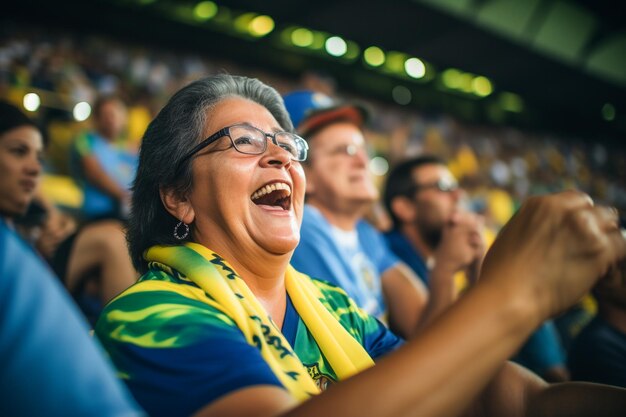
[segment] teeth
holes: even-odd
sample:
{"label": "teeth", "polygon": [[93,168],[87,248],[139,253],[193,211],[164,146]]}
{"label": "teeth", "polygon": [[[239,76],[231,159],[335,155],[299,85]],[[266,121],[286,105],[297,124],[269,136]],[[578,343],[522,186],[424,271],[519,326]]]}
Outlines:
{"label": "teeth", "polygon": [[274,191],[279,190],[284,190],[288,191],[288,197],[291,193],[291,190],[288,184],[279,182],[277,183],[270,184],[262,187],[253,193],[252,197],[251,195],[252,200],[255,200]]}

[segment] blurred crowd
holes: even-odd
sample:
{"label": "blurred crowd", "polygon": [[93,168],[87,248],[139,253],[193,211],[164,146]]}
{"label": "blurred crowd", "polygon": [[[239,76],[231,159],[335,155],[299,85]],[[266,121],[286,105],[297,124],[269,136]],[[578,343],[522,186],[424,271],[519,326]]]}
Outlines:
{"label": "blurred crowd", "polygon": [[[433,114],[349,94],[327,73],[310,71],[295,79],[284,78],[260,68],[242,67],[231,61],[182,50],[174,51],[97,36],[85,36],[6,24],[0,30],[0,99],[28,112],[28,118],[4,102],[7,123],[0,135],[8,144],[17,128],[30,131],[28,146],[33,165],[27,168],[29,208],[3,212],[7,225],[19,233],[49,265],[93,327],[104,305],[137,281],[138,275],[127,254],[126,237],[131,201],[131,185],[137,171],[139,150],[146,128],[173,94],[194,80],[220,73],[241,75],[262,80],[283,95],[290,118],[302,138],[287,133],[293,160],[301,162],[306,176],[306,207],[300,242],[291,263],[310,276],[324,278],[344,289],[362,309],[379,319],[408,341],[477,282],[484,254],[498,232],[527,197],[570,189],[582,190],[600,204],[614,206],[620,211],[622,225],[626,208],[626,150],[598,140],[524,131],[512,127],[472,125],[445,114]],[[617,304],[623,326],[623,298],[612,300],[612,288],[597,287],[595,300],[589,293],[574,307],[553,321],[547,319],[513,358],[550,381],[558,382],[570,379],[564,360],[571,342],[592,319],[595,327],[607,304]],[[260,155],[267,151],[266,134],[256,127],[239,124],[217,138],[228,136],[239,153]],[[252,195],[257,205],[279,207],[282,190],[269,187]],[[251,152],[239,150],[232,137],[244,133],[259,143]],[[369,171],[375,180],[353,185],[352,169]],[[190,233],[184,218],[174,228],[174,238],[183,242]],[[524,355],[527,349],[533,356],[557,357],[542,368]],[[337,107],[316,108],[314,96],[322,92]],[[33,107],[23,99],[29,93],[36,93],[42,104]],[[90,115],[76,115],[75,104],[89,103]],[[295,117],[300,106],[311,111]],[[590,358],[596,353],[584,351],[580,357]],[[113,395],[118,395],[116,382],[111,382]],[[34,186],[44,175],[41,191]],[[16,251],[25,252],[21,246],[10,242]],[[626,350],[622,339],[620,355]],[[556,374],[547,371],[557,366]]]}
{"label": "blurred crowd", "polygon": [[[137,145],[147,124],[171,94],[185,84],[204,75],[222,72],[241,74],[258,78],[274,86],[280,93],[304,88],[347,99],[365,99],[345,94],[329,75],[312,72],[305,74],[298,80],[285,79],[258,68],[243,68],[232,62],[183,51],[171,51],[93,36],[74,37],[66,33],[51,33],[42,29],[5,26],[0,38],[0,95],[14,102],[20,102],[24,94],[31,91],[42,92],[42,106],[35,114],[46,127],[50,142],[48,171],[68,175],[67,149],[76,132],[92,121],[76,122],[71,118],[73,104],[83,101],[93,104],[99,95],[117,94],[128,103],[128,140]],[[574,188],[587,192],[597,201],[626,209],[626,151],[588,138],[562,137],[547,133],[531,133],[508,127],[476,126],[463,123],[445,114],[433,115],[386,103],[367,101],[373,111],[367,138],[371,154],[385,158],[391,166],[403,159],[423,153],[435,154],[449,161],[449,168],[468,192],[471,208],[488,215],[496,227],[504,223],[523,199],[529,195]],[[377,171],[381,183],[385,170]]]}

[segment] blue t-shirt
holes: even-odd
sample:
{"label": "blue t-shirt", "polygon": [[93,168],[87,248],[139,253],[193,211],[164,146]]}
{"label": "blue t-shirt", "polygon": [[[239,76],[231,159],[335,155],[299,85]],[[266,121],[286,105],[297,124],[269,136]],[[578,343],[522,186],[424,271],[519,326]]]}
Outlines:
{"label": "blue t-shirt", "polygon": [[0,416],[103,417],[139,416],[143,414],[131,398],[123,384],[117,379],[111,366],[104,358],[104,354],[97,342],[90,338],[88,327],[66,292],[39,257],[0,220],[0,387]]}
{"label": "blue t-shirt", "polygon": [[135,152],[130,151],[123,140],[110,142],[95,132],[85,132],[77,137],[73,147],[72,158],[73,175],[77,178],[84,194],[82,210],[83,214],[87,219],[91,219],[103,216],[110,216],[119,217],[123,215],[119,212],[118,201],[92,184],[85,177],[80,160],[85,157],[92,156],[96,158],[101,167],[108,176],[123,189],[129,189],[135,177],[139,158]]}
{"label": "blue t-shirt", "polygon": [[413,270],[424,283],[428,286],[428,281],[429,271],[422,257],[414,248],[408,239],[400,232],[396,230],[393,230],[384,234],[384,237],[392,252],[397,256]]}
{"label": "blue t-shirt", "polygon": [[[152,417],[167,417],[188,416],[220,397],[241,388],[258,385],[283,386],[262,356],[258,348],[249,344],[244,334],[230,318],[216,304],[203,301],[208,296],[193,283],[178,278],[155,265],[135,284],[110,303],[104,310],[96,327],[96,333],[136,399]],[[401,345],[402,341],[377,320],[358,309],[342,290],[328,283],[314,280],[322,295],[321,302],[346,330],[356,338],[372,358],[376,359]],[[321,351],[317,343],[288,298],[285,317],[281,331],[312,378],[322,390],[339,379]],[[153,281],[160,281],[159,290],[152,289]]]}
{"label": "blue t-shirt", "polygon": [[305,205],[300,242],[293,255],[291,262],[296,269],[313,277],[329,281],[343,289],[366,312],[379,318],[383,317],[387,309],[384,301],[381,284],[381,277],[384,272],[395,265],[399,260],[389,249],[380,232],[364,221],[358,222],[352,243],[349,238],[342,238],[342,232],[333,227],[325,218],[318,209],[310,205]]}
{"label": "blue t-shirt", "polygon": [[572,379],[613,385],[626,388],[626,334],[614,327],[599,315],[587,325],[573,342],[568,355],[568,364],[572,374]]}

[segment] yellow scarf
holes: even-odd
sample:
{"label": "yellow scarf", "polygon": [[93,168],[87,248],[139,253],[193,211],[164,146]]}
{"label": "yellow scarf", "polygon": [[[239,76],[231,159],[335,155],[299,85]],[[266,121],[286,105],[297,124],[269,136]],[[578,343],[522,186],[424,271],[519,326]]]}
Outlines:
{"label": "yellow scarf", "polygon": [[[145,258],[148,262],[156,262],[171,267],[184,275],[218,303],[225,313],[235,322],[250,344],[257,347],[265,360],[286,389],[297,399],[302,401],[319,391],[303,365],[281,332],[271,320],[264,309],[245,283],[225,260],[204,246],[194,243],[187,243],[183,246],[154,246],[146,251]],[[364,349],[323,305],[318,299],[323,296],[307,275],[298,272],[290,265],[285,275],[286,288],[296,310],[313,336],[321,350],[340,380],[355,374],[373,365],[373,361]]]}

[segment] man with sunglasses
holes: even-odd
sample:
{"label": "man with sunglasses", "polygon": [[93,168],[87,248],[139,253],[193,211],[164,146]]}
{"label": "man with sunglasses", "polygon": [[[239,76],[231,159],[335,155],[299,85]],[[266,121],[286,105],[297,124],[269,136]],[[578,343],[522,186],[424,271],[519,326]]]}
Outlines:
{"label": "man with sunglasses", "polygon": [[[394,253],[406,263],[429,285],[439,283],[447,286],[448,297],[454,297],[454,275],[460,271],[465,271],[469,282],[473,281],[478,274],[480,263],[485,252],[485,246],[481,231],[482,219],[474,214],[461,209],[460,204],[462,193],[454,177],[442,160],[434,156],[421,156],[402,163],[393,169],[387,179],[384,196],[384,203],[393,223],[394,229],[385,235],[390,247]],[[428,279],[436,275],[439,279]]]}
{"label": "man with sunglasses", "polygon": [[290,93],[283,99],[299,134],[306,139],[310,147],[308,158],[303,164],[307,178],[306,199],[300,242],[292,258],[292,263],[297,269],[314,277],[321,277],[344,289],[356,302],[366,312],[388,322],[391,329],[401,336],[408,337],[416,331],[423,320],[429,295],[424,285],[414,273],[389,250],[381,233],[364,221],[364,215],[379,196],[368,170],[369,161],[362,130],[367,114],[363,107],[353,104],[338,104],[325,95],[308,91]]}
{"label": "man with sunglasses", "polygon": [[[471,284],[478,276],[482,260],[486,251],[481,219],[474,214],[463,210],[461,206],[462,190],[442,159],[431,155],[423,155],[403,162],[392,169],[387,179],[384,195],[384,203],[394,224],[394,229],[384,235],[392,251],[418,274],[423,279],[433,295],[442,298],[431,305],[438,307],[436,311],[431,311],[431,318],[439,314],[458,297],[459,282],[456,278],[464,271],[467,282]],[[553,383],[568,380],[562,347],[555,328],[551,321],[546,321],[529,339],[514,359]]]}

